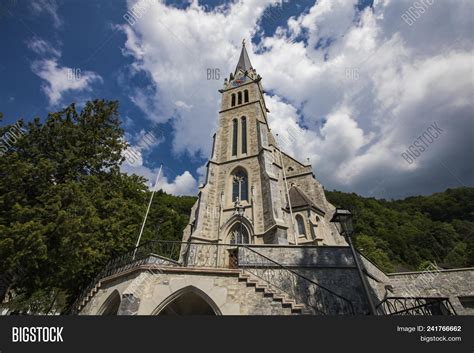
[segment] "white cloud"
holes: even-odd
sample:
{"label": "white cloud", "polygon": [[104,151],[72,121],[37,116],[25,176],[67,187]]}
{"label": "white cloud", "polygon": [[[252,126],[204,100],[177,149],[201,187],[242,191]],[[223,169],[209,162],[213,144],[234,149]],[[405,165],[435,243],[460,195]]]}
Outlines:
{"label": "white cloud", "polygon": [[[181,174],[176,174],[171,168],[163,167],[158,182],[157,190],[161,189],[169,194],[178,195],[196,195],[198,183],[189,171],[185,171]],[[128,174],[134,174],[145,177],[148,181],[148,187],[152,190],[155,186],[155,182],[159,172],[159,168],[149,168],[143,165],[143,160],[140,153],[140,157],[136,160],[132,162],[126,161],[121,165],[121,171]]]}
{"label": "white cloud", "polygon": [[[142,130],[133,136],[128,136],[129,140],[134,143],[121,153],[126,158],[121,167],[121,171],[128,174],[134,174],[145,177],[148,181],[148,187],[153,190],[160,168],[149,168],[144,163],[144,156],[158,146],[164,141],[164,137],[160,134],[160,130],[157,128],[151,131]],[[175,195],[194,195],[197,191],[197,181],[188,170],[179,174],[169,166],[163,165],[159,176],[157,190],[161,189],[166,192]]]}
{"label": "white cloud", "polygon": [[30,3],[31,8],[36,14],[40,14],[45,13],[52,17],[54,27],[58,28],[62,25],[62,21],[58,13],[58,8],[59,8],[58,4],[56,0],[35,0]]}
{"label": "white cloud", "polygon": [[[262,85],[273,94],[266,99],[270,108],[269,121],[274,133],[279,133],[280,139],[291,138],[288,133],[299,136],[285,148],[301,160],[310,157],[317,176],[326,187],[343,189],[380,197],[396,197],[408,194],[434,192],[454,185],[473,184],[472,157],[473,68],[472,53],[472,5],[470,0],[436,2],[410,27],[400,17],[412,4],[411,0],[376,0],[372,7],[358,13],[355,0],[318,0],[310,10],[288,20],[287,26],[279,28],[272,37],[263,37],[256,48],[247,40],[253,65],[263,77]],[[205,11],[194,0],[187,9],[178,9],[158,2],[132,27],[122,27],[127,37],[124,52],[135,59],[134,68],[146,72],[152,78],[152,86],[135,92],[134,101],[151,119],[161,122],[172,119],[174,130],[174,150],[208,157],[216,124],[220,98],[216,91],[223,81],[206,81],[207,68],[219,68],[222,74],[233,71],[237,61],[241,38],[261,33],[259,26],[263,9],[273,1],[248,0]],[[435,120],[446,132],[412,165],[408,165],[400,155]]]}
{"label": "white cloud", "polygon": [[34,38],[26,42],[27,45],[29,49],[33,51],[37,54],[45,56],[59,57],[61,56],[61,52],[53,47],[51,44],[42,39],[38,38]]}
{"label": "white cloud", "polygon": [[[153,89],[137,90],[132,99],[153,121],[162,122],[172,119],[175,135],[173,146],[175,152],[184,152],[197,153],[204,157],[208,157],[211,148],[210,141],[217,124],[217,113],[219,106],[219,96],[217,92],[223,82],[223,77],[219,80],[207,80],[207,70],[217,68],[222,73],[230,72],[237,63],[242,38],[250,38],[256,30],[255,25],[266,6],[274,0],[252,0],[218,7],[208,12],[194,1],[184,10],[168,6],[158,1],[149,6],[145,14],[137,20],[133,27],[126,25],[122,27],[127,37],[124,53],[135,58],[135,68],[146,72],[153,79]],[[137,1],[128,1],[130,9]]]}
{"label": "white cloud", "polygon": [[165,176],[159,180],[158,185],[158,189],[162,189],[166,192],[175,195],[195,195],[197,191],[197,182],[194,178],[189,171],[185,171],[183,174],[176,176],[172,182],[168,182],[168,180]]}
{"label": "white cloud", "polygon": [[79,68],[73,68],[59,65],[59,61],[61,56],[61,51],[55,48],[49,43],[41,39],[36,38],[27,42],[27,47],[43,58],[33,61],[31,65],[32,71],[44,81],[41,87],[41,89],[48,98],[50,106],[55,106],[61,103],[64,94],[72,92],[86,92],[92,90],[92,84],[104,81],[101,76],[94,72],[90,71],[83,71]]}
{"label": "white cloud", "polygon": [[34,73],[45,81],[41,87],[42,91],[46,94],[49,100],[49,104],[52,106],[59,104],[64,93],[72,91],[91,91],[91,84],[95,82],[102,82],[101,76],[93,72],[89,71],[79,72],[77,68],[61,67],[55,59],[45,59],[33,62],[31,68]]}

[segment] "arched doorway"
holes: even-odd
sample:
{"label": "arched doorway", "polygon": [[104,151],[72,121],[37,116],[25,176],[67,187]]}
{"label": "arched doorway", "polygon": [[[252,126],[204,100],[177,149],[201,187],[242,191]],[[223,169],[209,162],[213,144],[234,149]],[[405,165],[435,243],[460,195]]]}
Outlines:
{"label": "arched doorway", "polygon": [[119,293],[116,289],[106,300],[99,310],[97,315],[117,315],[121,302],[120,295]]}
{"label": "arched doorway", "polygon": [[176,292],[166,299],[163,302],[155,311],[155,315],[221,315],[220,311],[217,306],[208,295],[199,289],[193,286],[189,286]]}

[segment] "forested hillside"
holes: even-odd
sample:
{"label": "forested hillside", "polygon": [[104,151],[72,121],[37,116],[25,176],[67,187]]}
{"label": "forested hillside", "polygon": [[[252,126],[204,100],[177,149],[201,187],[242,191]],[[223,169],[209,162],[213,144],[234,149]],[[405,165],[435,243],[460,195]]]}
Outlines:
{"label": "forested hillside", "polygon": [[413,270],[422,269],[429,261],[435,262],[442,267],[463,267],[474,266],[474,188],[457,188],[448,190],[428,196],[417,196],[395,201],[379,200],[372,198],[365,198],[352,193],[344,193],[336,191],[326,191],[327,199],[336,206],[352,209],[355,214],[356,245],[358,249],[378,265],[387,271],[400,270]]}

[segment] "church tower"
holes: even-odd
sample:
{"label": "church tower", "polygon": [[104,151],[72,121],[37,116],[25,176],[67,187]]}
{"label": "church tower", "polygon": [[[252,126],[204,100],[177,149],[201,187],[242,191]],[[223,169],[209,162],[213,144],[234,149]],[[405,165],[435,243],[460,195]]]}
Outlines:
{"label": "church tower", "polygon": [[337,245],[346,243],[338,234],[336,229],[329,221],[334,209],[326,200],[322,186],[315,180],[311,165],[302,164],[280,150],[268,124],[269,111],[266,105],[260,76],[252,65],[243,40],[240,57],[234,72],[224,80],[224,85],[221,91],[221,105],[218,129],[214,137],[212,152],[207,165],[207,175],[204,185],[200,187],[198,199],[191,212],[190,223],[183,234],[183,240],[229,244],[235,243],[254,244]]}

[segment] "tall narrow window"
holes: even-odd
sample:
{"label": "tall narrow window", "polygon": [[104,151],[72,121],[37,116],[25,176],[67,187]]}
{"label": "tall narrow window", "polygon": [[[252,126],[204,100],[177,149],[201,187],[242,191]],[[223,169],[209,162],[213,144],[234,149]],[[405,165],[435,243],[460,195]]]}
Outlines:
{"label": "tall narrow window", "polygon": [[242,92],[238,92],[238,103],[239,105],[242,104]]}
{"label": "tall narrow window", "polygon": [[249,100],[249,93],[247,89],[245,90],[244,91],[244,101],[246,104]]}
{"label": "tall narrow window", "polygon": [[241,152],[244,154],[245,153],[247,153],[247,140],[246,121],[246,117],[242,117],[241,120],[241,124],[242,144],[242,148]]}
{"label": "tall narrow window", "polygon": [[236,102],[235,103],[236,99],[235,94],[234,92],[231,96],[231,106],[234,107]]}
{"label": "tall narrow window", "polygon": [[300,236],[304,236],[306,235],[304,221],[303,217],[300,215],[296,215],[296,219],[297,225],[298,235]]}
{"label": "tall narrow window", "polygon": [[248,201],[248,178],[246,172],[242,170],[237,171],[233,176],[232,185],[232,201],[234,202],[238,200],[241,201]]}
{"label": "tall narrow window", "polygon": [[237,155],[237,147],[238,129],[238,123],[237,119],[233,119],[233,123],[232,142],[232,155],[235,156]]}

